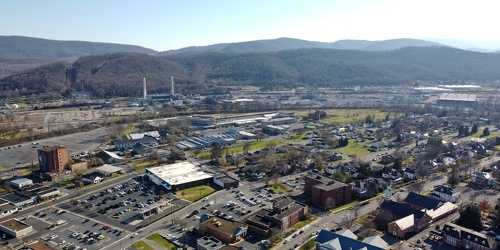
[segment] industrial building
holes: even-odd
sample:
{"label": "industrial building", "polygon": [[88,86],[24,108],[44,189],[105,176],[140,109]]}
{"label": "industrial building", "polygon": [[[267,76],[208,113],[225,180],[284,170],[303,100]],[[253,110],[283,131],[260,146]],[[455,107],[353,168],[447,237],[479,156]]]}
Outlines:
{"label": "industrial building", "polygon": [[230,145],[236,143],[236,139],[231,136],[233,135],[226,134],[222,134],[224,135],[197,137],[192,138],[181,141],[176,144],[177,147],[184,150],[198,149],[202,149],[211,147],[214,143],[217,143],[221,145]]}
{"label": "industrial building", "polygon": [[311,199],[312,204],[327,209],[329,209],[349,203],[351,201],[351,197],[352,187],[348,184],[320,175],[315,176],[306,176],[304,179],[305,183],[304,190],[304,194],[309,195]]}
{"label": "industrial building", "polygon": [[168,190],[179,190],[194,186],[205,185],[213,182],[213,176],[206,173],[200,167],[186,161],[182,162],[156,167],[146,169],[146,174],[152,182],[159,186],[166,188]]}
{"label": "industrial building", "polygon": [[438,104],[465,105],[471,105],[475,103],[477,98],[477,96],[472,94],[466,94],[446,93],[442,93],[439,97],[437,102]]}
{"label": "industrial building", "polygon": [[67,148],[59,146],[54,146],[50,147],[45,145],[44,147],[38,150],[39,170],[43,173],[58,173],[64,170],[70,168],[70,160]]}
{"label": "industrial building", "polygon": [[33,181],[31,179],[23,178],[13,178],[15,179],[8,180],[9,185],[15,188],[21,188],[27,186],[33,185]]}
{"label": "industrial building", "polygon": [[118,139],[114,141],[115,148],[118,150],[123,150],[132,149],[135,145],[139,143],[142,144],[149,146],[157,146],[158,144],[158,140],[162,138],[161,137],[160,133],[157,131],[150,131],[148,132],[131,134],[119,137]]}

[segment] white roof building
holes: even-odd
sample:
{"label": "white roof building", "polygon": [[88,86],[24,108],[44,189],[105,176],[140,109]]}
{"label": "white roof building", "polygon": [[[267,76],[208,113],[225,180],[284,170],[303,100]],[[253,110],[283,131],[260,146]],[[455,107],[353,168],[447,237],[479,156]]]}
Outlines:
{"label": "white roof building", "polygon": [[213,176],[210,175],[204,172],[202,168],[197,166],[192,163],[186,161],[157,167],[155,167],[146,169],[146,173],[149,178],[153,182],[157,185],[162,186],[170,190],[174,187],[177,188],[187,188],[187,187],[205,184],[213,180]]}

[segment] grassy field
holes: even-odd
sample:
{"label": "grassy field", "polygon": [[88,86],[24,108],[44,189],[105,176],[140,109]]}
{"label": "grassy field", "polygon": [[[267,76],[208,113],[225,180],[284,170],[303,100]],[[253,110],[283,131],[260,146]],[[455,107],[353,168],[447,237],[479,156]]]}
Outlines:
{"label": "grassy field", "polygon": [[[378,121],[386,118],[386,112],[382,112],[378,110],[366,109],[353,110],[341,109],[331,109],[327,110],[323,110],[327,113],[327,118],[320,120],[320,122],[324,123],[340,125],[344,125],[355,122],[359,121],[363,121],[366,119],[367,115],[371,115],[373,120]],[[309,112],[308,110],[299,110],[297,111],[292,111],[297,115],[301,117],[307,116]]]}
{"label": "grassy field", "polygon": [[[273,142],[278,146],[282,145],[287,143],[285,141],[281,140],[273,139],[275,140],[270,140],[254,141],[249,143],[249,151],[259,150],[266,147],[271,142]],[[240,145],[238,146],[232,147],[227,149],[228,152],[235,153],[242,153],[244,145]],[[199,154],[196,156],[200,159],[209,159],[211,154],[210,150],[206,151]]]}
{"label": "grassy field", "polygon": [[490,133],[490,135],[486,136],[482,136],[483,132],[483,130],[479,130],[478,132],[472,135],[469,135],[470,138],[485,138],[483,139],[490,138],[496,136],[498,136],[498,134]]}
{"label": "grassy field", "polygon": [[269,189],[274,191],[278,193],[283,193],[291,189],[283,184],[279,183],[276,183],[268,186]]}
{"label": "grassy field", "polygon": [[134,242],[133,246],[135,249],[142,250],[154,250],[154,248],[150,247],[148,244],[143,241],[139,241],[135,243]]}
{"label": "grassy field", "polygon": [[141,172],[145,171],[146,168],[152,167],[156,165],[154,161],[149,160],[145,159],[138,159],[136,160],[131,160],[128,164],[135,169],[136,172]]}
{"label": "grassy field", "polygon": [[177,247],[169,241],[165,239],[158,234],[153,234],[147,237],[147,239],[155,242],[159,245],[165,248],[170,250],[177,249]]}
{"label": "grassy field", "polygon": [[317,217],[312,215],[311,215],[309,219],[302,221],[300,221],[296,223],[291,227],[296,228],[298,229],[303,227],[308,224],[317,219]]}
{"label": "grassy field", "polygon": [[358,144],[351,142],[345,147],[344,147],[333,149],[333,153],[334,152],[340,153],[347,156],[354,156],[354,155],[358,157],[366,156],[367,155],[372,154],[372,152],[368,151],[366,147],[365,149],[362,144]]}
{"label": "grassy field", "polygon": [[176,196],[183,199],[194,202],[216,191],[213,188],[209,186],[201,185],[202,186],[197,186],[189,188],[176,192]]}

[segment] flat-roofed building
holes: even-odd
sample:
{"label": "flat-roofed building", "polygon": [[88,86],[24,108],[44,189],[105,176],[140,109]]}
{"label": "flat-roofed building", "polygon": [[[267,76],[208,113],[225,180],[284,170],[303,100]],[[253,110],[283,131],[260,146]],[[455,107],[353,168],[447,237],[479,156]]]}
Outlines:
{"label": "flat-roofed building", "polygon": [[0,229],[1,231],[6,233],[17,238],[24,236],[32,232],[33,231],[33,227],[32,226],[25,223],[16,219],[10,219],[0,223]]}
{"label": "flat-roofed building", "polygon": [[178,190],[183,189],[194,186],[209,184],[213,182],[213,176],[210,175],[203,171],[203,169],[189,162],[185,161],[167,165],[151,168],[146,169],[146,174],[152,182],[169,190]]}
{"label": "flat-roofed building", "polygon": [[247,218],[245,223],[249,225],[249,232],[262,236],[266,238],[270,237],[274,229],[279,231],[283,231],[289,228],[296,223],[305,218],[308,213],[308,206],[304,204],[296,202],[288,197],[284,196],[273,199],[273,205],[272,210],[268,209],[262,209],[256,212],[254,215]]}
{"label": "flat-roofed building", "polygon": [[221,175],[214,176],[214,183],[219,186],[223,188],[235,188],[239,186],[239,180],[236,179],[226,174],[219,174]]}
{"label": "flat-roofed building", "polygon": [[200,231],[206,236],[211,236],[216,238],[222,241],[223,243],[228,244],[233,243],[239,240],[244,238],[247,233],[248,227],[247,225],[236,221],[233,221],[220,218],[216,218],[212,219],[208,219],[202,222],[200,226]]}
{"label": "flat-roofed building", "polygon": [[437,102],[443,104],[448,104],[467,105],[471,105],[475,103],[477,98],[477,96],[473,94],[467,94],[447,93],[442,93],[439,97]]}
{"label": "flat-roofed building", "polygon": [[352,187],[345,183],[320,175],[314,176],[306,176],[304,180],[305,182],[304,190],[304,194],[309,195],[311,199],[312,204],[326,209],[330,209],[334,207],[340,206],[350,202],[351,200]]}
{"label": "flat-roofed building", "polygon": [[204,236],[197,239],[197,250],[216,250],[220,249],[226,245],[220,241],[220,240],[210,236]]}
{"label": "flat-roofed building", "polygon": [[9,185],[10,185],[15,188],[21,188],[27,186],[33,185],[33,181],[31,179],[23,178],[16,178],[8,181]]}

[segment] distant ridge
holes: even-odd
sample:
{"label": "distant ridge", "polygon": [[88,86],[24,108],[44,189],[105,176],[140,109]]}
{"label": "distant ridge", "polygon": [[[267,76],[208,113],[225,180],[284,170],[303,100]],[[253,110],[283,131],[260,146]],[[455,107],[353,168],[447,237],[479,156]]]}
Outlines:
{"label": "distant ridge", "polygon": [[309,41],[291,38],[277,38],[279,39],[261,40],[233,43],[224,43],[206,46],[184,48],[177,50],[172,50],[158,53],[161,55],[188,54],[213,51],[228,53],[264,52],[274,52],[293,49],[315,48],[336,49],[342,49],[361,50],[374,51],[393,50],[411,46],[416,47],[445,46],[444,44],[416,39],[396,39],[380,41],[354,40],[341,40],[330,43],[325,42]]}

